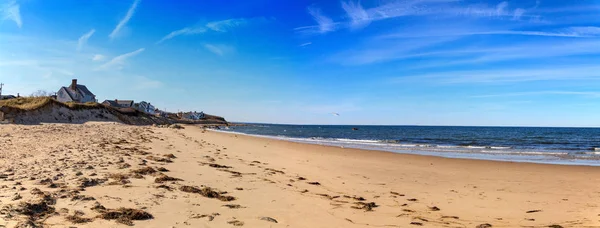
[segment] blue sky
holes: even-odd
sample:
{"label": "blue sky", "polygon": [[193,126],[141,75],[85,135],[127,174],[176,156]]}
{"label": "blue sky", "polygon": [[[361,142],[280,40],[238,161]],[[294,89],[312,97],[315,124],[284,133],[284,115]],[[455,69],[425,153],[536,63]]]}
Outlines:
{"label": "blue sky", "polygon": [[5,84],[4,94],[28,94],[37,90],[56,91],[75,77],[96,94],[99,100],[110,99],[146,100],[167,111],[194,110],[221,115],[232,121],[286,123],[345,124],[493,125],[560,126],[600,126],[600,0],[560,0],[484,1],[437,0],[287,1],[249,0],[245,1],[73,0],[50,1],[40,0],[0,0],[0,81]]}

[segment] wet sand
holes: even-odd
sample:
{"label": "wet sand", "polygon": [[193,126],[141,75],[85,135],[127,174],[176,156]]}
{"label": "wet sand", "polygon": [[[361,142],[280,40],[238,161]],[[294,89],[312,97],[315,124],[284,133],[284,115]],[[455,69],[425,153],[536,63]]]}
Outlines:
{"label": "wet sand", "polygon": [[132,225],[139,227],[440,227],[567,227],[600,227],[600,167],[550,165],[454,159],[320,146],[206,131],[194,126],[179,129],[160,127],[141,127],[107,123],[89,123],[84,125],[56,124],[26,126],[20,125],[0,125],[0,226],[39,225],[50,227],[116,227]]}

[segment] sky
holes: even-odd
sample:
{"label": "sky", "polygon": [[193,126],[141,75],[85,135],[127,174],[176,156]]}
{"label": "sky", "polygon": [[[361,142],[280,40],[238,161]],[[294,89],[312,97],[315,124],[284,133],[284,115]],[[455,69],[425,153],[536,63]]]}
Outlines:
{"label": "sky", "polygon": [[439,125],[498,126],[600,126],[600,0],[521,0],[517,1],[419,0],[309,0],[286,1],[250,0],[239,1],[159,0],[0,0],[0,82],[4,84],[3,94],[28,95],[37,90],[55,92],[74,78],[94,92],[100,102],[106,99],[130,99],[149,102],[166,111],[200,111],[225,117],[228,121],[275,123],[312,124]]}

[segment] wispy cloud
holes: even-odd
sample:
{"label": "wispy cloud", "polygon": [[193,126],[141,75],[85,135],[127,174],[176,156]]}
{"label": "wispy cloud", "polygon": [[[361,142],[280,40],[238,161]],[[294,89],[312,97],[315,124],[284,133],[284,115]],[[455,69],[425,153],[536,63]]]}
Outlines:
{"label": "wispy cloud", "polygon": [[114,57],[109,61],[105,63],[96,69],[101,70],[115,69],[119,70],[122,69],[128,59],[139,54],[145,50],[144,48],[140,48],[140,49]]}
{"label": "wispy cloud", "polygon": [[78,39],[78,42],[77,51],[80,51],[87,42],[90,37],[95,33],[95,29],[91,29],[90,31],[83,35]]}
{"label": "wispy cloud", "polygon": [[480,30],[481,31],[473,30],[463,30],[463,31],[454,29],[450,31],[439,28],[430,28],[425,31],[427,32],[410,30],[382,36],[380,38],[416,38],[433,37],[456,36],[490,35],[512,35],[535,36],[562,37],[588,38],[593,37],[600,37],[600,27],[587,26],[585,27],[569,27],[547,31],[501,30],[486,30],[488,31]]}
{"label": "wispy cloud", "polygon": [[347,2],[342,1],[342,7],[346,13],[347,15],[351,20],[350,24],[351,28],[356,29],[362,28],[370,23],[370,18],[368,14],[365,10],[360,4],[360,2],[355,2],[351,1]]}
{"label": "wispy cloud", "polygon": [[206,27],[212,30],[219,32],[226,32],[230,29],[233,28],[238,27],[247,23],[248,23],[248,20],[243,18],[240,18],[236,19],[231,19],[219,21],[210,22],[206,24]]}
{"label": "wispy cloud", "polygon": [[230,19],[218,21],[209,22],[204,25],[194,26],[188,27],[174,31],[170,33],[157,42],[155,43],[158,44],[178,36],[185,35],[192,35],[204,33],[209,31],[220,32],[227,32],[231,29],[247,24],[253,21],[261,20],[263,18],[254,18],[250,19],[242,18],[238,18],[234,19]]}
{"label": "wispy cloud", "polygon": [[299,45],[300,47],[304,47],[312,44],[312,42],[307,42]]}
{"label": "wispy cloud", "polygon": [[122,18],[114,29],[109,35],[109,38],[112,39],[116,38],[118,34],[121,30],[128,22],[133,16],[139,3],[142,0],[134,0],[133,4],[131,5],[126,14],[124,18]]}
{"label": "wispy cloud", "polygon": [[219,56],[223,56],[234,51],[233,47],[226,45],[219,45],[209,44],[205,44],[204,47],[209,51]]}
{"label": "wispy cloud", "polygon": [[311,6],[312,7],[308,7],[307,11],[317,23],[317,25],[315,26],[306,26],[295,28],[295,30],[305,33],[311,34],[312,33],[318,33],[322,34],[330,32],[335,30],[338,23],[335,22],[330,18],[326,16],[322,13],[321,9]]}
{"label": "wispy cloud", "polygon": [[600,97],[600,91],[530,91],[528,92],[513,92],[509,93],[493,94],[480,95],[470,96],[473,98],[482,98],[505,97],[511,97],[530,96],[553,95],[570,95],[581,96],[592,97],[597,98],[595,97]]}
{"label": "wispy cloud", "polygon": [[157,42],[155,43],[158,44],[159,44],[165,41],[181,35],[190,35],[203,33],[207,31],[207,29],[205,28],[182,28],[184,29],[177,30],[170,33]]}
{"label": "wispy cloud", "polygon": [[541,81],[580,80],[600,79],[600,66],[594,65],[571,65],[569,66],[557,66],[542,68],[521,68],[501,69],[472,70],[466,71],[449,71],[441,73],[433,73],[394,78],[391,82],[398,83],[404,83],[408,81],[412,82],[417,81],[428,83],[455,84],[508,83]]}
{"label": "wispy cloud", "polygon": [[14,0],[13,1],[9,1],[0,7],[3,21],[4,20],[13,20],[20,29],[22,26],[22,21],[20,11],[20,5]]}
{"label": "wispy cloud", "polygon": [[93,56],[92,59],[94,61],[102,61],[106,58],[105,56],[100,54],[97,54]]}

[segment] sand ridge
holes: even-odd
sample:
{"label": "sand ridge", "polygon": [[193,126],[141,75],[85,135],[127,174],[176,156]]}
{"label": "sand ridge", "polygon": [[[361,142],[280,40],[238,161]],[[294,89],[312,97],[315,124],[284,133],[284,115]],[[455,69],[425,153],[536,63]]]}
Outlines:
{"label": "sand ridge", "polygon": [[[325,147],[211,132],[189,125],[183,129],[103,123],[84,124],[0,125],[0,226],[19,227],[116,227],[133,225],[143,227],[451,227],[600,227],[600,213],[596,199],[599,169],[592,167],[570,167],[447,159]],[[514,174],[529,175],[538,173],[538,177],[524,176],[507,177]],[[580,190],[567,189],[560,185],[568,185]],[[549,179],[553,172],[562,173]],[[570,179],[565,177],[579,175]]]}

